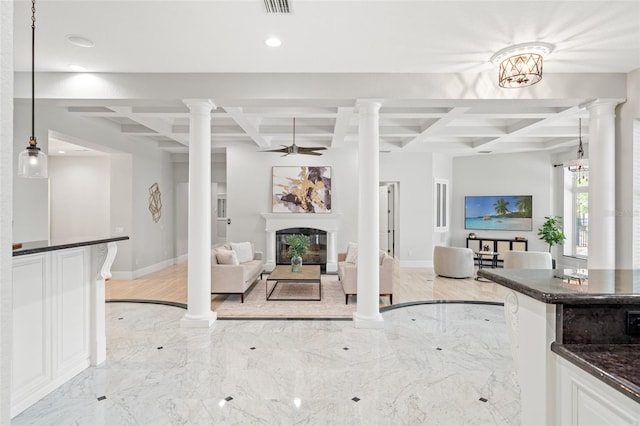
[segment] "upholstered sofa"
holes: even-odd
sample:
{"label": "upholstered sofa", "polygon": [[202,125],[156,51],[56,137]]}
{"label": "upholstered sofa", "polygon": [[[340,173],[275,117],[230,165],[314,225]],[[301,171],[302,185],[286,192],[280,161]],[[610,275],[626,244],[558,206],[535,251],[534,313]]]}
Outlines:
{"label": "upholstered sofa", "polygon": [[[347,253],[338,253],[338,276],[345,294],[345,303],[348,304],[349,295],[357,295],[357,263],[347,262]],[[390,304],[393,304],[394,259],[390,256],[386,254],[381,254],[380,259],[380,273],[379,271],[380,286],[379,291],[381,296],[388,296]]]}
{"label": "upholstered sofa", "polygon": [[433,262],[435,275],[451,278],[464,278],[471,277],[474,273],[474,255],[473,250],[469,248],[442,246],[434,246],[433,255]]}
{"label": "upholstered sofa", "polygon": [[[248,243],[230,243],[224,243],[214,247],[211,252],[211,294],[239,294],[243,304],[245,295],[262,276],[264,265],[262,252],[254,252],[252,245],[249,253],[246,248]],[[240,244],[242,244],[244,250],[239,250]],[[244,252],[239,256],[239,252]]]}

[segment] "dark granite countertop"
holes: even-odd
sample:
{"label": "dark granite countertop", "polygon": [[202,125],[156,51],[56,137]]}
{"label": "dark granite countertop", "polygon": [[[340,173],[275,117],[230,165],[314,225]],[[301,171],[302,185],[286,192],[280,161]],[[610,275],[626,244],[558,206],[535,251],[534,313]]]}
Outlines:
{"label": "dark granite countertop", "polygon": [[[483,268],[478,270],[478,276],[485,278],[545,303],[554,304],[564,303],[587,304],[617,304],[640,303],[640,270],[560,270],[491,269]],[[586,273],[589,277],[580,284],[576,278],[568,279],[568,275],[582,275]]]}
{"label": "dark granite countertop", "polygon": [[118,241],[128,240],[129,236],[120,236],[116,237],[105,237],[103,238],[91,237],[69,241],[39,241],[24,243],[22,243],[22,247],[13,251],[13,256],[19,256],[45,252],[92,245],[101,244]]}
{"label": "dark granite countertop", "polygon": [[588,344],[573,344],[565,345],[554,342],[550,347],[553,352],[571,362],[590,374],[608,384],[640,404],[640,371],[637,367],[636,361],[640,352],[640,345],[634,344],[628,345],[616,344],[610,345]]}

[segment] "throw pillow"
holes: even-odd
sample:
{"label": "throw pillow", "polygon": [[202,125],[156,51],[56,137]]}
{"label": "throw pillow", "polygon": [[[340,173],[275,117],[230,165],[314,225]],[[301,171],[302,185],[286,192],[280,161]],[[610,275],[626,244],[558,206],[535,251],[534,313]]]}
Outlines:
{"label": "throw pillow", "polygon": [[244,242],[240,243],[231,243],[232,250],[236,252],[239,264],[245,263],[250,261],[254,259],[252,246],[250,242]]}
{"label": "throw pillow", "polygon": [[219,264],[226,265],[238,265],[239,261],[235,251],[231,250],[221,249],[216,249],[216,258]]}
{"label": "throw pillow", "polygon": [[348,245],[345,261],[351,263],[357,263],[358,247],[357,243],[352,243],[351,241]]}

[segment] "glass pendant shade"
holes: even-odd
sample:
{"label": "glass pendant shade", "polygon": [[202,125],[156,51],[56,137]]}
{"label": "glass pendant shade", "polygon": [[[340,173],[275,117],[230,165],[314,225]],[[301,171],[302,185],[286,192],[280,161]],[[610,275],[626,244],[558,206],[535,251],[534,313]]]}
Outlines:
{"label": "glass pendant shade", "polygon": [[47,155],[38,148],[35,144],[35,140],[31,138],[30,144],[26,149],[19,154],[18,163],[18,176],[25,178],[48,178],[48,162]]}

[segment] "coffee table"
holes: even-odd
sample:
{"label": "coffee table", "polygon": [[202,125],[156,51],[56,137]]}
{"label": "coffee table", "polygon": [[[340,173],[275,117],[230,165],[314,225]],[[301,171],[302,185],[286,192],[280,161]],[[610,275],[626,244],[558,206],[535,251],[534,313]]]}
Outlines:
{"label": "coffee table", "polygon": [[[322,289],[320,265],[303,265],[300,272],[291,272],[291,265],[277,265],[266,280],[266,300],[270,301],[274,300],[285,301],[320,301],[322,297]],[[288,283],[299,283],[318,284],[319,293],[317,299],[283,298],[273,298],[272,295],[278,284],[286,284]],[[269,289],[269,282],[275,282],[270,291]]]}

